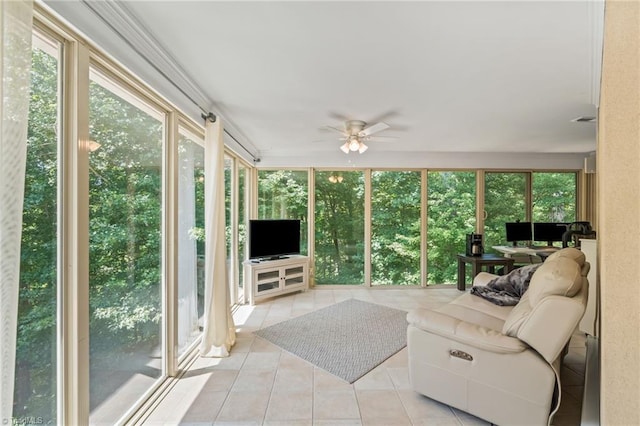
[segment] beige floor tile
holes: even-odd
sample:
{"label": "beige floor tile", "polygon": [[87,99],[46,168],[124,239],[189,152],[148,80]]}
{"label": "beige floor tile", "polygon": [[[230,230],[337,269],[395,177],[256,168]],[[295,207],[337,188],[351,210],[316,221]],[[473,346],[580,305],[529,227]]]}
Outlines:
{"label": "beige floor tile", "polygon": [[313,426],[313,420],[265,420],[262,426]]}
{"label": "beige floor tile", "polygon": [[279,368],[309,368],[313,369],[314,365],[297,356],[292,354],[285,351],[281,352]]}
{"label": "beige floor tile", "polygon": [[353,390],[353,385],[348,383],[342,379],[317,367],[314,367],[314,383],[313,383],[315,391],[326,390]]}
{"label": "beige floor tile", "polygon": [[249,352],[243,366],[243,369],[248,369],[271,370],[275,370],[278,366],[280,358],[281,352],[255,352],[251,351],[253,352]]}
{"label": "beige floor tile", "polygon": [[276,345],[258,336],[257,335],[251,347],[250,352],[280,352],[283,350]]}
{"label": "beige floor tile", "polygon": [[388,373],[386,368],[382,366],[377,367],[353,383],[355,390],[391,390],[395,389],[392,380]]}
{"label": "beige floor tile", "polygon": [[275,371],[271,370],[241,370],[239,373],[237,378],[231,389],[231,393],[254,392],[271,392],[273,385],[275,375]]}
{"label": "beige floor tile", "polygon": [[361,420],[343,419],[333,419],[329,420],[313,420],[313,426],[361,426],[362,424]]}
{"label": "beige floor tile", "polygon": [[407,390],[411,389],[411,386],[408,369],[409,368],[406,367],[402,368],[387,368],[387,371],[391,379],[396,390]]}
{"label": "beige floor tile", "polygon": [[411,390],[399,390],[398,393],[400,399],[408,415],[414,422],[417,421],[439,419],[455,419],[457,418],[449,406],[431,399]]}
{"label": "beige floor tile", "polygon": [[238,375],[238,370],[214,370],[209,377],[209,378],[202,388],[202,392],[229,391],[233,385]]}
{"label": "beige floor tile", "polygon": [[367,421],[376,421],[385,420],[399,424],[403,424],[410,420],[395,390],[356,390],[356,394],[363,424]]}
{"label": "beige floor tile", "polygon": [[313,398],[313,394],[310,390],[306,392],[301,391],[295,392],[272,392],[266,415],[264,420],[285,420],[289,421],[294,420],[307,420],[312,421]]}
{"label": "beige floor tile", "polygon": [[344,390],[315,390],[313,396],[313,420],[346,419],[360,419],[360,413],[357,402],[355,392],[349,388]]}
{"label": "beige floor tile", "polygon": [[388,368],[391,367],[407,367],[408,363],[408,351],[406,347],[405,347],[384,361],[383,365]]}
{"label": "beige floor tile", "polygon": [[277,370],[272,393],[283,393],[294,392],[311,393],[313,390],[313,367],[309,366],[302,367],[294,367],[290,368],[286,367],[281,367]]}
{"label": "beige floor tile", "polygon": [[180,420],[181,423],[202,423],[204,422],[213,423],[227,397],[228,394],[225,390],[220,392],[201,392],[195,400],[189,405],[187,410]]}
{"label": "beige floor tile", "polygon": [[226,421],[257,422],[262,423],[264,419],[270,396],[270,392],[233,392],[229,393],[227,398],[222,407],[216,419],[221,422]]}
{"label": "beige floor tile", "polygon": [[491,423],[460,410],[452,408],[453,411],[458,418],[458,419],[462,424],[464,426],[490,426]]}

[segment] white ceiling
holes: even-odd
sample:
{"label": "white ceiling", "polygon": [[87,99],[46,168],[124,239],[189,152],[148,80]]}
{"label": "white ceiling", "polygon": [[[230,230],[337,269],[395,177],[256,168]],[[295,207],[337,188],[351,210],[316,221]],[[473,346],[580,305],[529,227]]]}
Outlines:
{"label": "white ceiling", "polygon": [[[595,124],[571,122],[575,117],[596,115],[602,23],[599,19],[600,1],[528,1],[316,2],[131,1],[118,4],[163,53],[163,59],[179,64],[181,75],[194,84],[185,90],[223,118],[234,137],[263,160],[262,164],[315,165],[361,165],[367,162],[384,165],[419,165],[415,158],[431,158],[431,167],[467,164],[459,160],[478,152],[477,158],[497,158],[493,153],[503,153],[503,158],[580,159],[595,148]],[[131,57],[124,42],[105,29],[85,3],[48,1],[50,5],[132,70],[144,70],[140,60]],[[370,142],[367,153],[345,155],[339,149],[338,134],[320,130],[324,125],[340,126],[347,117],[373,123],[382,120],[392,127],[378,135],[398,137],[390,142]],[[165,95],[175,97],[175,88],[157,78]]]}

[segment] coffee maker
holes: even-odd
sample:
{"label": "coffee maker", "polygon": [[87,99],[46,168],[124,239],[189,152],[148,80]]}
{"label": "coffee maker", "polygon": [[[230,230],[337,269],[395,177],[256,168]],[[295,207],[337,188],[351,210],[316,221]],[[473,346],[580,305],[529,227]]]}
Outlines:
{"label": "coffee maker", "polygon": [[477,234],[474,233],[466,235],[466,256],[482,256],[484,252],[483,243],[483,238],[482,234]]}

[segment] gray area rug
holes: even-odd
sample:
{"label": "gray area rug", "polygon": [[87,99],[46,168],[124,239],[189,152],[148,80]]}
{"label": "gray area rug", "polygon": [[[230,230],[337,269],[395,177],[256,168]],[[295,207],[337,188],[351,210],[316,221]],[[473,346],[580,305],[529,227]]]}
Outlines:
{"label": "gray area rug", "polygon": [[407,312],[355,299],[350,299],[331,306],[258,330],[255,334],[352,384],[358,379],[406,346]]}

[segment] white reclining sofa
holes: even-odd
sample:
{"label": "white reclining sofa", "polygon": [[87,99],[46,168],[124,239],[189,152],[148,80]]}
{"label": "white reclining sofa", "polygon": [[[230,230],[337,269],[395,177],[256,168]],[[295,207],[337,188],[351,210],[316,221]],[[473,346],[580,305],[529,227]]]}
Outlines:
{"label": "white reclining sofa", "polygon": [[[561,389],[559,369],[569,341],[585,310],[588,288],[587,275],[589,267],[582,252],[574,248],[565,248],[553,254],[534,272],[527,290],[516,306],[498,306],[480,297],[467,292],[438,310],[416,309],[408,313],[408,354],[410,382],[415,391],[433,399],[457,408],[498,425],[549,425],[560,403]],[[474,285],[485,285],[495,276],[481,271],[474,279]]]}

